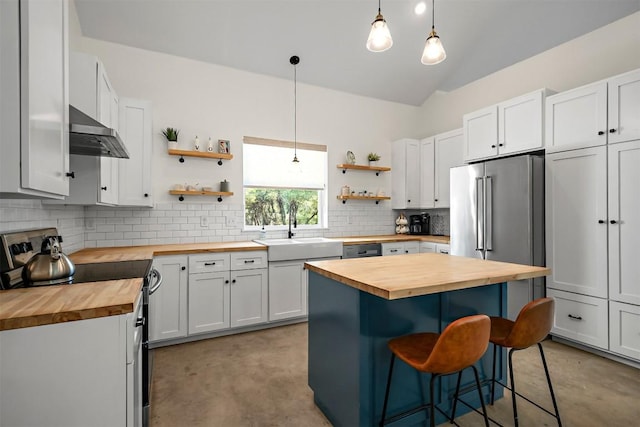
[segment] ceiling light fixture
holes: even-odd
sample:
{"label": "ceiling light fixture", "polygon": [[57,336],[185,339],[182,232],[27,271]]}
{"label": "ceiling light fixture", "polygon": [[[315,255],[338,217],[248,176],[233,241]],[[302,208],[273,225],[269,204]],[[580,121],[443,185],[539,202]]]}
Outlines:
{"label": "ceiling light fixture", "polygon": [[297,69],[297,65],[300,61],[300,57],[293,55],[295,56],[291,56],[289,62],[293,65],[294,69],[294,157],[292,161],[294,163],[299,163],[297,156]]}
{"label": "ceiling light fixture", "polygon": [[422,64],[429,65],[434,65],[443,61],[446,57],[446,53],[438,35],[436,33],[434,24],[435,20],[435,6],[434,4],[435,0],[432,0],[432,29],[426,41],[421,60]]}
{"label": "ceiling light fixture", "polygon": [[414,8],[414,13],[417,15],[423,15],[426,10],[426,3],[424,1],[418,2]]}
{"label": "ceiling light fixture", "polygon": [[381,13],[380,0],[379,1],[378,13],[372,24],[372,26],[366,45],[367,49],[373,52],[381,52],[389,49],[394,44],[388,27],[386,21]]}

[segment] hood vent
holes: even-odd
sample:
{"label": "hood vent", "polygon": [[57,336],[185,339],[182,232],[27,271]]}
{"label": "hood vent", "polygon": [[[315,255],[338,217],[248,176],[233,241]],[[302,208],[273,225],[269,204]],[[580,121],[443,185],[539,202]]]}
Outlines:
{"label": "hood vent", "polygon": [[70,154],[122,158],[129,158],[129,154],[124,143],[114,129],[108,128],[71,105],[69,105],[69,150]]}

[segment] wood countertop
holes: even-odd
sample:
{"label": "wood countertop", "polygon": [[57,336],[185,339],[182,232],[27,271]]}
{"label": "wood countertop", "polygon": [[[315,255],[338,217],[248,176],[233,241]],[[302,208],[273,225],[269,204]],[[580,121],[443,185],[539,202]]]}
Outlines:
{"label": "wood countertop", "polygon": [[385,243],[411,241],[421,241],[446,244],[450,244],[450,236],[418,235],[410,235],[398,234],[396,235],[384,235],[360,236],[333,238],[333,239],[342,241],[346,245],[374,243]]}
{"label": "wood countertop", "polygon": [[308,269],[326,277],[357,289],[389,300],[456,290],[504,282],[549,275],[551,269],[539,267],[477,259],[433,253],[422,253],[397,256],[364,258],[309,262],[304,264]]}
{"label": "wood countertop", "polygon": [[5,330],[37,326],[116,315],[132,312],[141,293],[143,278],[98,282],[84,283],[69,285],[46,286],[31,288],[24,288],[0,291],[0,331]]}
{"label": "wood countertop", "polygon": [[267,246],[262,245],[251,241],[244,241],[240,242],[195,243],[139,246],[99,248],[86,248],[69,255],[72,261],[77,264],[108,262],[151,259],[155,256],[213,252],[231,252],[242,251],[267,250]]}

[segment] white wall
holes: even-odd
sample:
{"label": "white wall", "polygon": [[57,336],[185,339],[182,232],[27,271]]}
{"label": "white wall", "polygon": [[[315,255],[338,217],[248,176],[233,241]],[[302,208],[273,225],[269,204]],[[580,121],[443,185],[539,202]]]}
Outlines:
{"label": "white wall", "polygon": [[448,93],[440,92],[434,94],[423,104],[416,136],[423,137],[461,127],[464,114],[537,89],[545,87],[560,92],[622,73],[640,67],[640,11],[613,23],[511,66]]}

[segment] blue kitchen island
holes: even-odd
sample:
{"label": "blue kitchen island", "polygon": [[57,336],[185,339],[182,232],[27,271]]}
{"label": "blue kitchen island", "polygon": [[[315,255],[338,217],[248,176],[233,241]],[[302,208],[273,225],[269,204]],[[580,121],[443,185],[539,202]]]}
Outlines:
{"label": "blue kitchen island", "polygon": [[[309,272],[309,299],[308,382],[314,393],[314,401],[334,426],[377,426],[380,420],[391,354],[387,346],[388,339],[416,332],[441,332],[449,323],[461,317],[482,313],[491,316],[507,316],[506,282],[550,274],[546,268],[481,260],[433,253],[396,256],[309,262],[305,265]],[[420,374],[400,361],[396,366],[391,387],[388,414],[393,415],[422,404],[428,396],[428,375]],[[456,375],[440,378],[435,398],[439,408],[450,413]],[[463,375],[462,398],[474,407],[480,407],[471,369]],[[397,422],[393,426],[425,425],[428,419],[425,410]],[[487,352],[477,366],[482,380],[491,377],[491,350]],[[503,382],[506,375],[505,352],[499,352],[498,376]],[[471,410],[462,405],[458,405],[458,415]],[[485,400],[489,395],[489,383],[483,386]],[[436,422],[444,422],[445,418],[437,413]],[[498,387],[497,396],[502,397],[502,388]]]}

